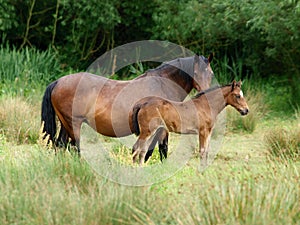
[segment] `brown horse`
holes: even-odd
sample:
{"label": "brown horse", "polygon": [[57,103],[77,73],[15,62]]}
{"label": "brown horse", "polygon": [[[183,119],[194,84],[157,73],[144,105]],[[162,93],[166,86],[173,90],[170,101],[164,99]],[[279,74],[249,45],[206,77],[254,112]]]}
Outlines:
{"label": "brown horse", "polygon": [[199,93],[191,100],[184,102],[176,102],[158,97],[148,97],[135,105],[130,119],[132,120],[132,129],[135,134],[139,135],[138,139],[133,147],[133,160],[134,164],[139,158],[140,165],[143,164],[147,150],[153,139],[158,133],[162,134],[163,130],[166,134],[165,136],[160,135],[159,143],[163,143],[167,137],[168,132],[173,132],[183,134],[199,134],[199,151],[202,159],[204,159],[204,164],[206,164],[208,153],[208,146],[214,125],[218,114],[229,104],[239,111],[241,115],[246,115],[249,111],[241,89],[241,82],[237,82],[233,81],[232,83],[221,87],[215,87]]}
{"label": "brown horse", "polygon": [[[183,101],[189,92],[194,88],[199,91],[209,87],[212,79],[213,73],[210,64],[213,56],[212,54],[207,58],[196,55],[192,57],[180,58],[164,63],[157,68],[148,71],[135,79],[128,81],[118,81],[84,72],[65,76],[51,83],[46,89],[42,103],[42,113],[41,118],[44,123],[44,132],[49,135],[50,139],[55,145],[66,146],[69,140],[71,144],[76,146],[79,154],[80,152],[80,131],[82,123],[85,122],[99,133],[111,137],[120,137],[132,134],[127,118],[135,103],[141,99],[148,96],[157,96],[176,101]],[[61,124],[61,128],[58,137],[56,137],[56,114]]]}

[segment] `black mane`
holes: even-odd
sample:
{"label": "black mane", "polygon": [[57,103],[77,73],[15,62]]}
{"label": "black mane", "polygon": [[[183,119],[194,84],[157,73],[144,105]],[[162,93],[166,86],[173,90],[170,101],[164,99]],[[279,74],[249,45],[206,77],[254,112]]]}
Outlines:
{"label": "black mane", "polygon": [[[146,73],[149,72],[151,75],[151,72],[157,72],[166,70],[171,68],[175,68],[180,69],[181,73],[185,74],[183,75],[188,75],[192,77],[194,76],[194,60],[195,56],[191,56],[189,57],[181,58],[177,58],[173,60],[165,62],[164,62],[156,68],[147,70]],[[201,55],[199,57],[201,63],[201,59],[205,64],[209,64],[208,59]]]}
{"label": "black mane", "polygon": [[[160,76],[167,77],[171,79],[175,79],[174,75],[181,77],[185,82],[186,83],[192,85],[192,83],[194,75],[194,70],[195,56],[196,55],[182,58],[177,58],[170,61],[164,62],[156,68],[147,70],[144,74],[136,78],[137,79],[147,76]],[[203,64],[207,65],[209,63],[207,58],[203,56],[198,56],[200,60],[200,65]],[[167,74],[163,72],[168,71]]]}
{"label": "black mane", "polygon": [[196,94],[193,98],[194,99],[199,97],[205,94],[213,91],[220,88],[227,87],[232,85],[232,83],[228,84],[222,85],[221,86],[219,85],[215,86],[200,92]]}

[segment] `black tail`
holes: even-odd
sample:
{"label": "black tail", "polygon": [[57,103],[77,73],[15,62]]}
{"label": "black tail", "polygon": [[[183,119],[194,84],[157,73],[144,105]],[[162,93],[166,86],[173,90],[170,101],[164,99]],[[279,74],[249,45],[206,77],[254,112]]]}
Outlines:
{"label": "black tail", "polygon": [[55,113],[51,100],[51,94],[53,90],[57,83],[57,81],[56,81],[52,83],[47,87],[43,97],[42,104],[41,117],[41,121],[44,122],[43,132],[46,132],[46,136],[48,133],[50,136],[50,140],[54,142],[54,138],[56,133],[56,128]]}
{"label": "black tail", "polygon": [[134,106],[133,111],[132,118],[133,128],[133,132],[137,135],[141,134],[140,133],[140,130],[138,120],[138,114],[142,106],[141,104],[138,104]]}

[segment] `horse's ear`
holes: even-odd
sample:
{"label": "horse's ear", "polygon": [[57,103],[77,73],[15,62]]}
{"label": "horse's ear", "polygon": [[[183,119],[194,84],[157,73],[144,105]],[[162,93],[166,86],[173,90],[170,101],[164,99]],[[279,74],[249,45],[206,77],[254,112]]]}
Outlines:
{"label": "horse's ear", "polygon": [[239,87],[243,86],[242,85],[242,83],[241,79],[238,83]]}
{"label": "horse's ear", "polygon": [[215,54],[211,52],[209,56],[208,55],[208,60],[209,64],[213,59],[214,55]]}
{"label": "horse's ear", "polygon": [[238,83],[234,80],[231,85],[232,86],[232,90],[230,91],[233,91],[235,87],[237,84]]}

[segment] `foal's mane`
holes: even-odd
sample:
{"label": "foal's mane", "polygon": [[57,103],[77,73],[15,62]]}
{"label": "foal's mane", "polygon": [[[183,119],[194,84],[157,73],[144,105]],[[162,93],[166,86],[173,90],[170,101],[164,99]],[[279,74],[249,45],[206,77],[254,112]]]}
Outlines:
{"label": "foal's mane", "polygon": [[215,90],[220,89],[224,87],[228,87],[232,85],[232,83],[228,84],[222,85],[221,86],[219,85],[215,86],[200,92],[195,95],[192,99],[198,98],[199,97],[207,93],[211,92]]}

